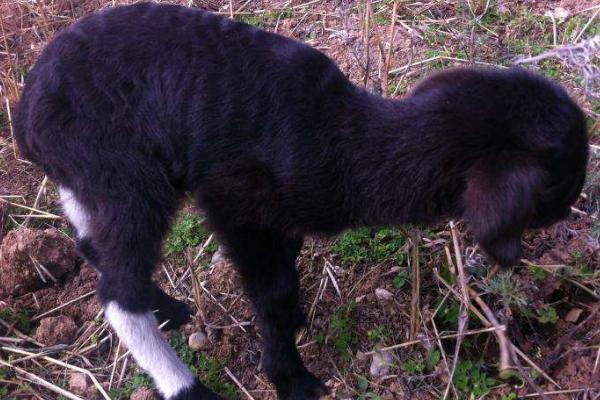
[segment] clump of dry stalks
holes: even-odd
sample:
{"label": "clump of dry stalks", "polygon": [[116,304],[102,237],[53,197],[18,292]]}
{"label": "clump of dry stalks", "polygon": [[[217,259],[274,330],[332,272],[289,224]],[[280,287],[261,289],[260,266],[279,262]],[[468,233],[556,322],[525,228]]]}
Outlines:
{"label": "clump of dry stalks", "polygon": [[537,63],[543,60],[554,58],[561,60],[565,66],[574,70],[582,76],[586,95],[595,99],[600,99],[600,68],[596,63],[600,58],[600,34],[576,44],[562,46],[543,53],[534,57],[520,58],[515,61],[515,65],[529,63]]}

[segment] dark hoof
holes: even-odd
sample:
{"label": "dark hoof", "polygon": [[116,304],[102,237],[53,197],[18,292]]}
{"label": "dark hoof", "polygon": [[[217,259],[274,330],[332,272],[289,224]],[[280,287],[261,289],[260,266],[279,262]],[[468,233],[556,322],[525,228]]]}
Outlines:
{"label": "dark hoof", "polygon": [[169,322],[162,329],[168,330],[175,329],[191,321],[191,310],[188,305],[165,294],[162,293],[157,296],[153,309],[158,310],[155,314],[159,324],[161,324],[168,320]]}
{"label": "dark hoof", "polygon": [[281,390],[277,390],[279,400],[317,400],[329,393],[328,389],[321,381],[308,371],[305,372],[294,377],[294,380]]}
{"label": "dark hoof", "polygon": [[216,394],[196,380],[193,386],[180,392],[175,396],[171,397],[165,400],[225,400],[224,398]]}

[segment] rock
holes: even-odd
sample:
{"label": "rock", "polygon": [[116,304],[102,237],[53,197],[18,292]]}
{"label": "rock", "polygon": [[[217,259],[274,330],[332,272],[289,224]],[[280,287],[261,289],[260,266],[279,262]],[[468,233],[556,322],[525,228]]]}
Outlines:
{"label": "rock", "polygon": [[0,247],[0,297],[10,295],[21,295],[48,285],[55,279],[59,279],[68,272],[75,268],[77,258],[73,241],[56,229],[38,230],[25,228],[11,231],[6,234]]}
{"label": "rock", "polygon": [[375,291],[376,296],[379,300],[388,301],[389,301],[393,299],[393,293],[385,289],[381,288],[377,288]]}
{"label": "rock", "polygon": [[40,342],[48,346],[51,346],[59,344],[71,344],[75,339],[78,328],[72,318],[67,316],[58,316],[56,317],[49,317],[42,319],[39,326],[36,331],[36,339]]}
{"label": "rock", "polygon": [[211,265],[214,265],[223,261],[224,261],[223,253],[222,252],[220,248],[213,254],[213,255],[211,259]]}
{"label": "rock", "polygon": [[580,317],[583,311],[582,309],[578,308],[572,308],[567,314],[564,319],[569,322],[576,323]]}
{"label": "rock", "polygon": [[137,389],[130,395],[130,396],[129,400],[160,400],[159,396],[155,391],[150,389],[146,387],[141,387]]}
{"label": "rock", "polygon": [[84,395],[88,389],[89,385],[88,378],[85,373],[72,373],[69,378],[69,390],[78,395]]}
{"label": "rock", "polygon": [[390,367],[392,366],[393,360],[393,356],[391,352],[387,351],[380,351],[376,350],[372,357],[372,360],[369,372],[371,377],[376,379],[389,374]]}
{"label": "rock", "polygon": [[189,336],[188,343],[191,349],[196,351],[201,350],[207,350],[210,346],[210,341],[206,333],[201,331],[197,331]]}

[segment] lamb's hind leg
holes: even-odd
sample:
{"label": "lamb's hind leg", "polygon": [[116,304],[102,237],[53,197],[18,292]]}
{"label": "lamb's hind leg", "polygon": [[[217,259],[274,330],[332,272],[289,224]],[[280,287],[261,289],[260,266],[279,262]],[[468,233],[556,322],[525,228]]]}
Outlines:
{"label": "lamb's hind leg", "polygon": [[105,308],[105,316],[119,337],[129,350],[137,362],[153,379],[164,398],[168,400],[198,400],[219,399],[221,398],[202,385],[179,359],[158,328],[157,320],[152,310],[157,302],[167,309],[171,307],[180,308],[179,303],[158,289],[151,279],[153,267],[160,257],[161,240],[168,227],[168,221],[175,203],[174,199],[165,199],[162,203],[149,197],[149,193],[138,196],[129,191],[127,198],[114,204],[95,200],[93,205],[79,202],[76,195],[63,188],[61,194],[66,215],[76,227],[80,250],[85,258],[100,272],[97,294]]}
{"label": "lamb's hind leg", "polygon": [[314,400],[326,393],[326,389],[318,379],[307,370],[303,363],[295,345],[295,332],[304,322],[304,316],[298,304],[299,281],[295,261],[302,244],[302,238],[288,238],[278,234],[249,230],[241,230],[224,234],[220,238],[224,245],[227,253],[234,262],[242,277],[245,289],[251,301],[258,320],[263,341],[262,368],[275,386],[280,399],[292,400]]}

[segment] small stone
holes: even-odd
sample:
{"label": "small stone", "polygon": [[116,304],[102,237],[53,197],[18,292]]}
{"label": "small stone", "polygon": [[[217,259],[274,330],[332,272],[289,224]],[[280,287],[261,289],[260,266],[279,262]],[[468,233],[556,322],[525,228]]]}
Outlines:
{"label": "small stone", "polygon": [[562,7],[558,7],[554,9],[554,16],[561,22],[565,21],[570,15],[571,14],[570,11]]}
{"label": "small stone", "polygon": [[583,311],[582,309],[578,308],[572,308],[567,314],[565,317],[565,319],[566,321],[574,323],[577,322],[581,315]]}
{"label": "small stone", "polygon": [[160,400],[159,396],[155,391],[150,389],[146,387],[141,387],[137,389],[130,395],[130,400]]}
{"label": "small stone", "polygon": [[40,324],[36,331],[36,337],[38,341],[48,346],[52,346],[60,344],[72,344],[75,338],[78,328],[72,318],[68,316],[59,316],[55,317],[51,317],[43,318],[40,322]]}
{"label": "small stone", "polygon": [[385,289],[381,288],[377,288],[375,291],[376,297],[380,300],[389,301],[393,299],[393,293]]}
{"label": "small stone", "polygon": [[376,379],[389,374],[390,368],[393,362],[393,356],[391,352],[387,351],[379,351],[377,349],[373,355],[371,364],[369,372],[371,377]]}
{"label": "small stone", "polygon": [[223,254],[220,248],[213,254],[213,255],[211,259],[211,265],[214,265],[223,261]]}
{"label": "small stone", "polygon": [[321,318],[319,317],[315,317],[313,321],[313,326],[317,328],[321,327],[323,322]]}
{"label": "small stone", "polygon": [[188,343],[191,349],[196,351],[201,350],[207,350],[210,346],[210,342],[207,334],[201,331],[196,331],[198,332],[193,333],[189,336]]}
{"label": "small stone", "polygon": [[78,395],[84,395],[88,388],[88,381],[86,373],[71,373],[69,380],[69,389],[74,393]]}

